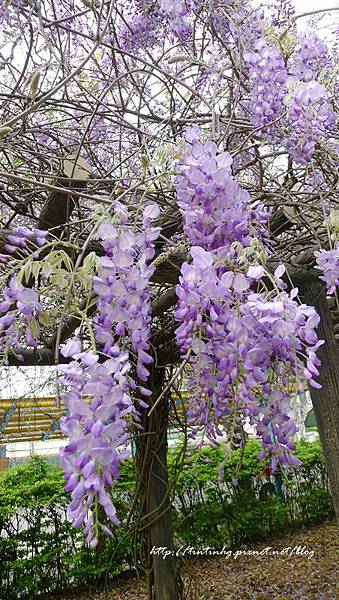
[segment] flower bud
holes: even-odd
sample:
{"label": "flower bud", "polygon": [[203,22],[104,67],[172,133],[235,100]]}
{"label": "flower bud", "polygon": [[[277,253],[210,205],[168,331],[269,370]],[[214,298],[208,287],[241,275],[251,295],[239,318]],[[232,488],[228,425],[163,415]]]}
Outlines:
{"label": "flower bud", "polygon": [[41,72],[40,74],[40,71],[36,71],[32,76],[30,80],[31,96],[32,100],[34,101],[38,90]]}
{"label": "flower bud", "polygon": [[2,127],[4,128],[0,128],[0,139],[6,136],[14,130],[10,127]]}

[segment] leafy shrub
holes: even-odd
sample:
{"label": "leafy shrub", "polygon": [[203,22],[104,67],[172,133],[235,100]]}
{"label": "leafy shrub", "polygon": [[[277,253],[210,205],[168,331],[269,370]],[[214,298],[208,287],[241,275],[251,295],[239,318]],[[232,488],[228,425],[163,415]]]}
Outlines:
{"label": "leafy shrub", "polygon": [[[178,541],[183,544],[238,547],[243,544],[252,542],[293,527],[321,521],[332,516],[333,511],[323,456],[319,440],[309,443],[303,439],[298,445],[296,454],[302,461],[302,466],[283,477],[283,500],[275,494],[264,501],[259,499],[259,491],[268,480],[264,472],[265,465],[258,458],[260,443],[255,440],[249,440],[245,447],[239,473],[240,450],[233,451],[225,464],[223,477],[219,478],[219,465],[223,462],[227,449],[224,445],[216,449],[207,447],[186,456],[178,477],[175,498],[175,530]],[[175,456],[171,456],[169,462],[170,472]]]}
{"label": "leafy shrub", "polygon": [[[82,531],[72,528],[66,517],[66,513],[69,496],[64,491],[64,481],[62,471],[58,466],[49,464],[43,458],[33,457],[29,462],[0,474],[0,598],[13,599],[28,597],[35,598],[41,593],[46,594],[63,590],[67,588],[94,584],[98,585],[104,580],[109,564],[111,574],[116,575],[123,570],[131,552],[131,541],[122,538],[125,532],[118,528],[113,539],[103,538],[100,543],[99,551],[92,550],[85,545]],[[119,498],[118,504],[122,518],[127,513],[128,503]]]}
{"label": "leafy shrub", "polygon": [[[130,508],[135,484],[133,461],[128,459],[123,465],[121,477],[113,493],[122,525],[114,530],[114,538],[102,538],[96,551],[87,547],[81,530],[73,529],[65,516],[69,499],[65,492],[62,470],[39,457],[33,457],[29,462],[0,474],[0,597],[10,600],[48,595],[74,587],[92,586],[99,587],[105,580],[120,573],[132,564],[132,539],[126,524],[126,517]],[[226,447],[212,448],[206,447],[183,456],[182,448],[171,449],[168,459],[170,480],[175,488],[173,499],[173,516],[175,535],[178,544],[236,548],[295,526],[324,520],[333,514],[324,462],[319,442],[299,442],[296,455],[303,461],[303,465],[283,478],[283,501],[275,495],[260,501],[260,489],[268,478],[263,472],[263,463],[257,458],[260,447],[258,442],[250,440],[245,447],[239,471],[240,450],[232,451],[225,462]],[[224,472],[221,477],[220,466],[224,462]]]}

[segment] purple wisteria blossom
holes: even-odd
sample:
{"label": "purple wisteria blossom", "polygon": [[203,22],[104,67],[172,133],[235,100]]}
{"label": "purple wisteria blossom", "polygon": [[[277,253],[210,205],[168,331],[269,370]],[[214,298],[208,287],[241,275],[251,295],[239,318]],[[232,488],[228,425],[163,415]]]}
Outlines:
{"label": "purple wisteria blossom", "polygon": [[[290,417],[290,396],[284,390],[290,381],[307,380],[311,386],[320,387],[315,378],[318,374],[319,361],[315,353],[321,342],[315,332],[319,319],[315,309],[296,302],[297,289],[287,294],[282,278],[286,269],[281,265],[269,276],[262,264],[246,258],[246,251],[254,240],[255,229],[251,227],[252,211],[247,194],[233,181],[230,169],[231,159],[226,153],[217,154],[216,145],[208,141],[204,146],[199,143],[199,131],[197,127],[187,130],[186,138],[191,144],[178,171],[182,173],[177,180],[178,203],[183,215],[185,233],[192,246],[190,253],[192,261],[184,263],[176,290],[179,301],[175,316],[180,324],[176,331],[176,338],[183,357],[188,357],[193,373],[189,384],[191,400],[187,415],[193,428],[192,436],[201,428],[214,442],[222,433],[222,423],[229,420],[236,422],[247,417],[255,427],[262,440],[265,452],[271,457],[273,467],[297,464],[292,454],[294,447],[292,439],[298,429]],[[257,287],[264,277],[270,277],[277,290],[273,294]],[[306,369],[301,357],[306,357]]]}
{"label": "purple wisteria blossom", "polygon": [[24,334],[27,346],[33,347],[37,347],[38,343],[35,332],[38,328],[38,322],[42,309],[42,305],[36,291],[30,288],[24,287],[18,280],[16,275],[12,275],[8,285],[3,289],[2,294],[3,299],[0,303],[0,354],[4,356],[6,362],[6,355],[9,349],[15,350]]}
{"label": "purple wisteria blossom", "polygon": [[[46,243],[47,232],[39,229],[30,230],[21,226],[7,236],[4,246],[5,254],[0,254],[0,265],[5,268],[11,269],[13,273],[10,277],[8,284],[2,288],[2,299],[0,303],[0,354],[6,364],[8,351],[11,350],[16,352],[22,341],[29,347],[36,348],[38,344],[39,328],[39,319],[43,308],[37,292],[30,287],[25,287],[19,279],[20,261],[34,252],[34,248],[39,248]],[[33,247],[27,248],[30,241]],[[10,257],[11,253],[16,257]]]}
{"label": "purple wisteria blossom", "polygon": [[254,51],[245,53],[244,58],[246,62],[249,77],[251,85],[251,92],[249,106],[251,121],[254,127],[260,128],[266,139],[273,141],[278,141],[280,137],[280,132],[281,124],[276,120],[282,117],[286,110],[285,101],[287,90],[287,81],[288,75],[281,52],[274,46],[269,46],[264,38],[259,38],[254,45]]}
{"label": "purple wisteria blossom", "polygon": [[24,256],[29,256],[30,251],[27,247],[28,242],[34,240],[34,244],[39,247],[45,245],[47,237],[48,232],[37,228],[30,230],[25,227],[20,226],[12,234],[7,236],[7,241],[4,247],[5,251],[10,254],[14,254],[18,252]]}
{"label": "purple wisteria blossom", "polygon": [[231,175],[232,158],[228,152],[218,153],[217,145],[213,142],[209,141],[204,144],[200,143],[200,132],[198,127],[192,127],[186,131],[186,139],[190,144],[185,155],[178,166],[179,175],[176,182],[177,200],[184,219],[184,230],[188,238],[193,245],[198,245],[206,249],[228,248],[235,240],[246,246],[251,242],[250,227],[256,220],[259,233],[264,234],[263,227],[267,221],[268,213],[260,206],[251,211],[249,194],[238,185]]}
{"label": "purple wisteria blossom", "polygon": [[316,81],[312,80],[297,87],[289,107],[288,120],[289,133],[283,143],[288,150],[291,157],[297,162],[301,164],[307,164],[311,159],[317,146],[334,131],[335,119],[333,111],[327,91],[325,87]]}
{"label": "purple wisteria blossom", "polygon": [[321,270],[323,274],[319,277],[325,282],[328,294],[335,294],[336,289],[339,285],[339,243],[337,243],[335,249],[329,250],[325,250],[323,249],[315,252],[316,261],[317,265]]}
{"label": "purple wisteria blossom", "polygon": [[[124,352],[117,346],[111,346],[111,357],[100,364],[98,353],[91,351],[82,351],[80,341],[72,338],[63,349],[63,355],[75,359],[67,365],[59,365],[58,370],[62,375],[60,380],[69,390],[61,395],[69,411],[68,416],[63,419],[61,427],[63,432],[70,440],[65,448],[61,448],[61,464],[64,469],[66,482],[65,490],[71,492],[72,500],[68,510],[68,515],[75,527],[80,527],[86,522],[87,542],[93,546],[97,544],[100,525],[97,518],[98,505],[102,506],[113,524],[119,523],[111,497],[108,491],[119,474],[120,463],[129,453],[118,448],[127,443],[126,423],[125,418],[135,412],[129,393],[128,373],[130,369],[128,352]],[[90,404],[86,400],[86,396],[93,398]]]}
{"label": "purple wisteria blossom", "polygon": [[[154,269],[148,265],[154,255],[154,242],[159,234],[159,229],[152,226],[152,222],[159,214],[158,206],[148,205],[143,212],[142,230],[138,232],[128,221],[129,215],[123,206],[116,203],[116,222],[105,221],[99,227],[99,235],[105,254],[99,261],[98,273],[94,280],[94,290],[97,296],[98,315],[93,322],[97,349],[84,350],[78,338],[71,339],[63,349],[63,355],[74,359],[68,364],[57,367],[67,391],[61,396],[70,412],[62,421],[62,432],[71,440],[61,452],[61,463],[64,469],[66,481],[66,491],[73,493],[68,515],[76,528],[84,525],[88,543],[94,547],[98,542],[99,530],[109,531],[98,519],[98,505],[102,506],[111,522],[116,525],[119,521],[109,492],[120,472],[120,463],[129,453],[123,449],[128,439],[128,424],[139,419],[131,394],[137,387],[144,396],[150,395],[148,389],[137,384],[133,378],[129,347],[135,357],[135,369],[139,380],[146,382],[149,374],[147,366],[153,361],[149,351],[151,307],[149,281]],[[145,401],[139,400],[142,406],[146,405]]]}
{"label": "purple wisteria blossom", "polygon": [[289,71],[297,80],[305,82],[317,79],[323,70],[333,66],[333,61],[330,55],[327,45],[313,32],[307,32],[307,34],[302,35],[299,40],[294,53],[293,53],[289,62]]}
{"label": "purple wisteria blossom", "polygon": [[146,0],[133,0],[125,12],[124,21],[120,30],[120,39],[125,48],[131,51],[145,49],[149,49],[163,41],[165,31],[170,40],[185,44],[190,38],[192,34],[192,28],[190,18],[191,14],[195,10],[202,4],[201,0],[158,0],[154,1]]}
{"label": "purple wisteria blossom", "polygon": [[159,19],[157,15],[150,16],[147,14],[138,13],[130,16],[121,28],[120,35],[121,43],[125,49],[132,52],[144,48],[151,48],[160,41],[160,34]]}

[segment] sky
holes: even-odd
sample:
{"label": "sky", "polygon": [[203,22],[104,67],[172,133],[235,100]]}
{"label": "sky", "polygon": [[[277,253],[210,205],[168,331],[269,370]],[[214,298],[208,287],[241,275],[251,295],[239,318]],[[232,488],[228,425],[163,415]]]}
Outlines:
{"label": "sky", "polygon": [[[339,8],[339,0],[322,0],[322,3],[318,0],[294,0],[295,11],[297,15],[315,10],[334,8]],[[316,16],[320,18],[318,34],[324,39],[328,39],[329,30],[333,30],[336,23],[337,25],[337,31],[339,24],[339,10]],[[298,19],[297,24],[299,30],[304,29],[307,25],[309,17]]]}
{"label": "sky", "polygon": [[339,7],[339,3],[338,0],[323,0],[323,4],[320,3],[319,0],[295,0],[294,3],[296,9],[296,13],[298,14],[309,11],[316,10],[320,8],[328,8]]}

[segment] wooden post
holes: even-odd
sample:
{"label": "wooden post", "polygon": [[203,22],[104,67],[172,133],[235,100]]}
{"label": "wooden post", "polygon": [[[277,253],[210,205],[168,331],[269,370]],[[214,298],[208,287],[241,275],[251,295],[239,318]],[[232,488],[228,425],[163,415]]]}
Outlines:
{"label": "wooden post", "polygon": [[[171,505],[168,493],[167,444],[168,410],[168,401],[165,396],[148,418],[147,413],[149,409],[145,409],[143,416],[143,422],[144,430],[137,440],[137,476],[139,480],[141,496],[140,506],[141,518],[140,524],[143,535],[143,546],[141,550],[144,567],[148,575],[149,600],[179,600],[181,596],[181,584],[177,566],[177,561],[175,555],[169,555],[165,558],[160,554],[156,554],[156,548],[165,548],[170,551],[174,551],[172,526],[171,521]],[[148,387],[153,391],[153,402],[158,398],[164,383],[164,370],[153,367]]]}
{"label": "wooden post", "polygon": [[318,337],[326,341],[324,345],[320,347],[317,353],[322,363],[320,370],[320,375],[317,379],[322,386],[320,390],[311,387],[310,392],[318,427],[321,444],[323,449],[336,516],[339,522],[339,351],[337,347],[329,305],[327,300],[325,287],[320,279],[305,279],[303,285],[299,285],[299,289],[304,301],[308,304],[314,306],[321,318],[318,330]]}

